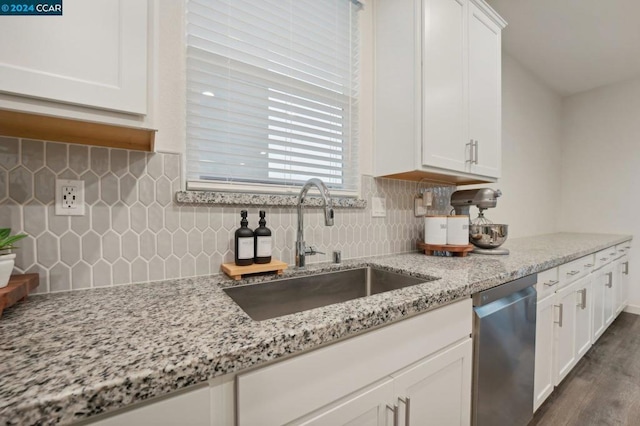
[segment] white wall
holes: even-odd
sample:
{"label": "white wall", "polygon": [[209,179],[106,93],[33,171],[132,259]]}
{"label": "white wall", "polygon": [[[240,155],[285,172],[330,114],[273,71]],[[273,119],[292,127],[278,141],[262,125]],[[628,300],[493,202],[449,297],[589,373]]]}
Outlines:
{"label": "white wall", "polygon": [[[636,238],[640,236],[640,220],[637,213],[640,207],[640,77],[633,80],[603,87],[591,91],[565,98],[563,108],[561,196],[559,229],[570,231],[633,234]],[[637,272],[640,267],[640,254],[637,247],[631,250],[630,259],[631,279],[636,279],[631,284],[630,303],[640,310],[640,291]]]}
{"label": "white wall", "polygon": [[[503,51],[502,75],[502,176],[496,184],[473,186],[477,187],[489,187],[502,190],[503,196],[498,201],[497,208],[488,210],[485,215],[495,223],[505,223],[509,225],[509,238],[557,232],[557,207],[560,201],[560,194],[558,188],[560,176],[560,141],[562,100],[560,96],[542,83],[514,59]],[[476,216],[477,210],[472,210],[472,217]]]}

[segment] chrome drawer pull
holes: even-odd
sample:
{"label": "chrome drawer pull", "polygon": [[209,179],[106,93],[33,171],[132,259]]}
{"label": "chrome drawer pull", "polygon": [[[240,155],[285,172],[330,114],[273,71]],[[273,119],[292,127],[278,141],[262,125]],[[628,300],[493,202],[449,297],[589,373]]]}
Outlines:
{"label": "chrome drawer pull", "polygon": [[602,258],[600,258],[601,262],[602,260],[603,262],[608,260],[608,258],[606,257]]}
{"label": "chrome drawer pull", "polygon": [[628,275],[629,271],[629,262],[627,261],[622,264],[625,265],[625,268],[623,272],[626,275]]}
{"label": "chrome drawer pull", "polygon": [[612,272],[609,272],[605,274],[608,276],[608,283],[605,285],[609,288],[612,288]]}
{"label": "chrome drawer pull", "polygon": [[593,264],[587,264],[585,265],[584,266],[584,267],[589,268],[593,267],[595,265]]}
{"label": "chrome drawer pull", "polygon": [[573,276],[579,273],[581,271],[571,271],[566,273],[568,274],[567,275]]}
{"label": "chrome drawer pull", "polygon": [[544,283],[544,286],[546,286],[550,287],[555,285],[559,283],[559,281],[557,280],[551,280],[549,281]]}

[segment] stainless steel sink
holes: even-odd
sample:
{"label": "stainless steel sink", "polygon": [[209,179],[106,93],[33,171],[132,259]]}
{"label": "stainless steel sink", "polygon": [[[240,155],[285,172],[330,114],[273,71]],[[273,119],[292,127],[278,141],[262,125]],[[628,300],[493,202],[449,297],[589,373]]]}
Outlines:
{"label": "stainless steel sink", "polygon": [[361,268],[278,280],[266,283],[244,285],[223,289],[253,320],[260,321],[307,310],[419,284],[434,280],[409,276],[371,267]]}

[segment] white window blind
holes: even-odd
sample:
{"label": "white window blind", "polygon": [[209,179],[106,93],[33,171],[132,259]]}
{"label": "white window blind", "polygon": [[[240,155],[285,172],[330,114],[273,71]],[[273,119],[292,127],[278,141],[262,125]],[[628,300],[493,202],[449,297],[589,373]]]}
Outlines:
{"label": "white window blind", "polygon": [[357,3],[346,0],[188,0],[187,5],[187,178],[189,188],[208,188],[240,190],[246,185],[263,188],[264,192],[277,192],[283,188],[295,189],[311,177],[320,177],[330,188],[351,193],[357,192],[357,132],[359,41]]}

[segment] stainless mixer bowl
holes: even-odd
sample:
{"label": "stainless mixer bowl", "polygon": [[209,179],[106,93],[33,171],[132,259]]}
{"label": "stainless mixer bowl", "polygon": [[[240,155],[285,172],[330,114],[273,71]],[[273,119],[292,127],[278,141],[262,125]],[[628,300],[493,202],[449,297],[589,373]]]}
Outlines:
{"label": "stainless mixer bowl", "polygon": [[472,244],[478,247],[488,249],[496,248],[503,244],[506,240],[508,235],[508,225],[504,224],[487,224],[483,225],[471,224],[469,227],[469,239]]}

